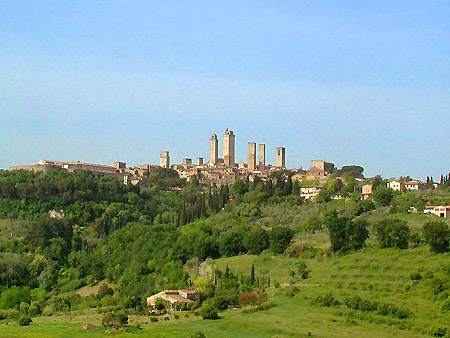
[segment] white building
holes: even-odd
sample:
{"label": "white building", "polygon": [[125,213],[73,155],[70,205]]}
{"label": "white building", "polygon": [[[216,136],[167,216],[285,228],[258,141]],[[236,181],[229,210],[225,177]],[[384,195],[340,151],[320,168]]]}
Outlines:
{"label": "white building", "polygon": [[441,218],[448,218],[450,215],[450,205],[446,205],[448,206],[426,206],[424,209],[424,214],[432,214]]}
{"label": "white building", "polygon": [[395,191],[403,192],[404,190],[404,184],[402,182],[394,180],[388,182],[387,187]]}
{"label": "white building", "polygon": [[411,180],[413,181],[408,181],[404,183],[404,186],[405,190],[413,191],[417,191],[418,190],[423,189],[424,185],[422,182],[415,180]]}
{"label": "white building", "polygon": [[322,188],[321,186],[311,186],[307,187],[301,187],[300,190],[300,196],[304,198],[306,200],[310,200],[308,199],[314,200],[320,192]]}

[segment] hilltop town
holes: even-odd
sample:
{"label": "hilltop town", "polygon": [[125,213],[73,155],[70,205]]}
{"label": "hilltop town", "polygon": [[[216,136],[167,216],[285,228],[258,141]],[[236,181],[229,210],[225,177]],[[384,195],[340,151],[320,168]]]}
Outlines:
{"label": "hilltop town", "polygon": [[[180,178],[189,182],[194,180],[205,186],[218,185],[231,185],[237,180],[243,180],[251,182],[258,179],[264,182],[272,175],[280,172],[286,180],[289,176],[292,181],[299,182],[299,195],[306,200],[315,200],[327,182],[329,175],[333,174],[342,180],[342,174],[347,173],[357,180],[362,200],[368,200],[372,198],[372,184],[370,179],[365,179],[363,175],[364,168],[356,165],[345,166],[339,171],[333,163],[322,160],[310,160],[310,169],[292,168],[286,168],[286,148],[281,146],[274,148],[275,164],[270,164],[266,159],[266,147],[265,143],[248,142],[247,155],[247,162],[242,161],[236,162],[236,136],[233,131],[227,128],[224,133],[222,143],[222,157],[219,157],[219,139],[216,133],[212,134],[209,141],[209,158],[206,162],[204,157],[199,156],[194,163],[193,158],[184,158],[181,163],[172,164],[170,152],[165,150],[160,153],[159,164],[145,164],[129,166],[124,162],[118,161],[110,165],[86,163],[78,161],[72,162],[66,162],[50,160],[42,160],[36,164],[9,167],[9,171],[20,170],[39,172],[45,172],[62,170],[72,173],[86,171],[97,175],[114,177],[122,181],[126,185],[138,185],[142,187],[146,186],[146,179],[151,173],[159,168],[170,169],[176,172]],[[428,188],[438,188],[440,183],[434,182],[433,178],[428,177],[426,182],[407,177],[389,179],[387,186],[394,191],[402,192],[407,191],[416,191]],[[341,198],[338,190],[331,198],[336,199]]]}

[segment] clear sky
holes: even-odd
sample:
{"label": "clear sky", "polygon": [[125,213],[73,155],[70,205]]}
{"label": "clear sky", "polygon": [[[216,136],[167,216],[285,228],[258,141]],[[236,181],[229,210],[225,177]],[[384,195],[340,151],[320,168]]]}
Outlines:
{"label": "clear sky", "polygon": [[229,1],[58,1],[40,1],[0,0],[0,168],[12,165],[34,163],[41,159],[76,160],[105,163],[121,160],[131,164],[159,162],[159,151],[169,150],[175,162],[187,157],[208,156],[209,135],[216,131],[221,141],[225,127],[235,130],[237,159],[246,160],[247,141],[266,142],[268,160],[273,163],[276,145],[286,146],[288,167],[309,167],[309,159],[325,159],[338,165],[359,164],[366,168],[366,175],[381,174],[386,177],[405,175],[421,178],[431,175],[437,176],[450,170],[450,1],[316,1]]}

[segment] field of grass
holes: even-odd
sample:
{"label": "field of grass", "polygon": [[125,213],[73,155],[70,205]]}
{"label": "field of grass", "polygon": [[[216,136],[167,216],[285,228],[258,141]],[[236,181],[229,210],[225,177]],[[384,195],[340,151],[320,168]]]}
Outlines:
{"label": "field of grass", "polygon": [[[269,306],[263,311],[228,310],[220,314],[222,319],[214,321],[207,321],[188,313],[182,312],[179,319],[162,320],[157,323],[151,323],[148,317],[131,316],[130,325],[141,324],[142,329],[134,333],[120,333],[115,336],[158,337],[189,337],[200,330],[208,337],[409,337],[421,337],[435,328],[448,326],[448,316],[440,311],[443,300],[435,300],[430,287],[430,280],[424,277],[421,281],[412,281],[409,274],[419,271],[423,276],[432,274],[444,280],[448,280],[450,267],[450,254],[432,255],[426,247],[404,250],[367,248],[355,253],[339,257],[314,258],[304,260],[311,271],[310,278],[304,280],[297,276],[292,278],[290,271],[296,269],[300,259],[266,255],[258,256],[245,255],[215,260],[216,267],[224,271],[227,263],[233,273],[248,275],[254,263],[257,276],[270,276],[273,285],[267,290],[270,295]],[[97,337],[106,336],[105,330],[101,325],[101,315],[93,310],[88,310],[61,316],[33,318],[33,324],[28,327],[21,327],[11,321],[0,321],[0,337]],[[339,299],[356,295],[368,300],[393,304],[411,312],[411,317],[404,319],[398,319],[373,313],[351,310],[344,306],[324,307],[314,304],[313,300],[318,296],[330,293]],[[87,331],[81,329],[85,323],[94,323],[97,327]],[[294,284],[299,291],[289,292]],[[274,287],[275,282],[282,284],[278,289]]]}

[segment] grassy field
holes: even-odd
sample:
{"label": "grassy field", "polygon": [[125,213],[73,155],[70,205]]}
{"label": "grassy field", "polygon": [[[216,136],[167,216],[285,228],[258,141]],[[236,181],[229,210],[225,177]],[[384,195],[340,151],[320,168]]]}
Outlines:
{"label": "grassy field", "polygon": [[[247,255],[215,260],[216,267],[224,270],[227,263],[233,273],[248,274],[254,263],[257,276],[271,276],[272,286],[267,290],[270,295],[269,305],[266,310],[247,313],[242,310],[229,310],[220,314],[222,319],[214,321],[207,321],[188,313],[180,313],[180,319],[161,320],[157,323],[151,323],[148,317],[130,317],[130,325],[141,324],[142,329],[134,333],[120,333],[115,336],[158,337],[189,337],[200,330],[208,337],[407,337],[421,337],[434,328],[448,326],[448,317],[440,311],[440,307],[443,301],[434,299],[427,277],[414,282],[410,278],[411,272],[419,272],[424,276],[428,273],[445,280],[449,278],[450,262],[450,254],[432,255],[426,247],[403,250],[367,248],[359,252],[339,257],[315,258],[304,260],[311,271],[310,278],[304,280],[299,277],[292,278],[290,271],[295,269],[300,260],[281,256],[253,256]],[[61,316],[33,318],[33,324],[28,327],[20,327],[15,322],[7,321],[0,322],[0,337],[97,337],[106,336],[105,330],[101,325],[101,315],[92,310]],[[318,296],[331,292],[336,298],[358,295],[365,299],[394,304],[411,312],[413,316],[402,320],[371,313],[348,309],[344,306],[330,307],[322,307],[314,304],[313,300]],[[82,326],[87,323],[92,323],[98,326],[88,331],[82,330]],[[291,293],[292,285],[295,285],[298,291]],[[282,284],[278,289],[274,287],[275,282]]]}

